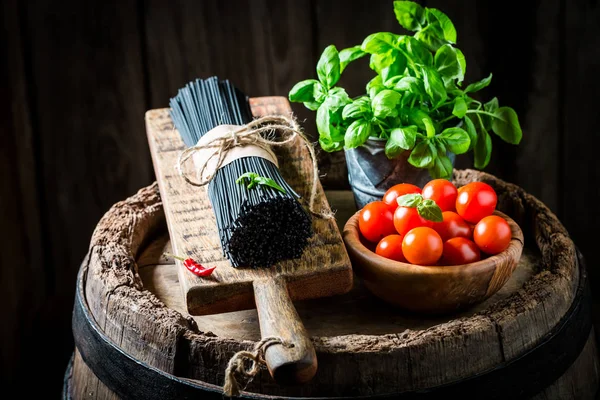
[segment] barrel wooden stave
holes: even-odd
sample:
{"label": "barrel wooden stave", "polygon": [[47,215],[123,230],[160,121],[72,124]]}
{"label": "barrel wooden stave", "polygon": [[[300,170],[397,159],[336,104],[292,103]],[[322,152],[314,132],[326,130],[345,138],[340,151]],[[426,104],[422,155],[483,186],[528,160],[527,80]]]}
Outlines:
{"label": "barrel wooden stave", "polygon": [[[443,321],[426,328],[408,329],[387,334],[354,334],[313,337],[320,365],[317,375],[310,384],[289,389],[275,386],[266,370],[255,378],[246,389],[259,393],[312,396],[366,395],[429,387],[466,377],[513,358],[536,344],[563,316],[572,302],[578,276],[575,248],[561,224],[543,204],[517,187],[503,182],[487,174],[467,170],[455,172],[458,185],[474,180],[483,180],[493,185],[499,193],[499,208],[509,214],[522,226],[532,227],[525,244],[534,235],[540,252],[540,271],[513,294],[473,316]],[[251,348],[253,340],[218,337],[203,330],[193,319],[167,307],[150,291],[144,290],[136,259],[148,239],[165,225],[156,185],[152,185],[131,198],[116,204],[100,222],[93,236],[89,256],[83,267],[87,269],[85,288],[87,301],[93,315],[105,332],[127,352],[138,359],[172,374],[189,377],[220,385],[223,381],[223,374],[228,358],[238,350]],[[584,352],[566,374],[537,397],[554,398],[569,391],[584,390],[581,377],[587,376],[585,386],[591,392],[598,384],[595,342],[590,339]],[[85,370],[80,358],[76,356],[74,364],[74,378],[73,393],[75,398],[111,398],[109,390],[96,380],[94,396],[88,396],[95,380]]]}

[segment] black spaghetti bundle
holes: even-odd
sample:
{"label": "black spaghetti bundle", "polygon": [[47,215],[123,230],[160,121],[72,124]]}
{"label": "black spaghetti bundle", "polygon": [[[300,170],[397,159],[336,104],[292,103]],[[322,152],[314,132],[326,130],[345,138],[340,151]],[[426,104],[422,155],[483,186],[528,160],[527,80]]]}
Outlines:
{"label": "black spaghetti bundle", "polygon": [[[224,254],[234,267],[268,267],[280,261],[297,258],[301,255],[312,233],[311,218],[298,201],[299,196],[282,177],[278,168],[274,163],[262,157],[249,156],[236,159],[218,169],[208,186],[208,195],[215,215]],[[216,76],[204,80],[198,79],[187,84],[170,102],[172,119],[186,146],[191,147],[197,144],[201,137],[220,124],[243,125],[253,121],[246,96],[236,88],[228,80],[220,81]],[[258,185],[250,189],[244,184],[235,183],[240,176],[249,172],[274,180],[285,192],[280,191],[268,186]]]}

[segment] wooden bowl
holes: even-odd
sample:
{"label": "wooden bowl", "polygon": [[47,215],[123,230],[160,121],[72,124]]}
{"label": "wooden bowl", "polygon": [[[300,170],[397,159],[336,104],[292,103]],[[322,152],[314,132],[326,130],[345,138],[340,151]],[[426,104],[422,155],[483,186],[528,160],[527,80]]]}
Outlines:
{"label": "wooden bowl", "polygon": [[368,243],[359,232],[358,224],[359,210],[346,223],[343,232],[343,238],[357,276],[362,279],[365,285],[374,295],[391,304],[413,312],[440,314],[459,310],[483,301],[498,291],[507,281],[516,267],[521,256],[524,240],[522,231],[516,222],[501,212],[495,210],[494,214],[505,218],[511,228],[512,238],[508,248],[503,252],[473,263],[453,266],[423,266],[394,261],[378,255],[374,252],[374,244],[370,250],[364,243]]}

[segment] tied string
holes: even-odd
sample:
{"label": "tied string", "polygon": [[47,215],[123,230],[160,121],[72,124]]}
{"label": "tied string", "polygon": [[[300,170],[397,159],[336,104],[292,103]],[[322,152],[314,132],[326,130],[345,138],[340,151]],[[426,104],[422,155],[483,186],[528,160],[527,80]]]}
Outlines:
{"label": "tied string", "polygon": [[224,394],[228,397],[240,396],[240,388],[238,380],[241,377],[249,379],[247,383],[260,371],[261,365],[265,365],[264,353],[270,345],[280,344],[290,349],[294,345],[283,342],[279,337],[266,337],[255,344],[253,351],[242,350],[236,353],[230,360],[225,372],[225,380],[223,388]]}
{"label": "tied string", "polygon": [[[266,116],[254,120],[238,129],[232,130],[228,136],[218,137],[207,142],[187,148],[181,152],[178,159],[177,168],[179,175],[189,184],[200,187],[207,185],[213,178],[224,162],[227,152],[237,146],[242,146],[250,144],[258,146],[269,151],[269,146],[284,146],[293,142],[297,137],[301,138],[308,148],[312,164],[312,184],[310,193],[309,210],[312,214],[327,219],[334,219],[333,213],[325,210],[316,211],[316,198],[319,179],[318,172],[318,165],[314,148],[307,137],[302,133],[298,124],[295,119],[282,116]],[[183,165],[200,149],[215,149],[212,153],[198,169],[198,181],[191,180],[183,170]],[[206,177],[204,174],[208,166],[209,160],[217,157],[216,167]],[[261,133],[271,133],[273,132],[281,132],[281,138],[277,139],[269,137],[263,137]]]}

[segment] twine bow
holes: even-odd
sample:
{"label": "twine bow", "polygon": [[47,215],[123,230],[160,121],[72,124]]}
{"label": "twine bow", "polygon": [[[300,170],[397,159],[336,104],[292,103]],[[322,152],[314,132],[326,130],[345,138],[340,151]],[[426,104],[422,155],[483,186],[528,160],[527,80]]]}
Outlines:
{"label": "twine bow", "polygon": [[[316,211],[316,202],[317,186],[319,181],[317,160],[314,149],[309,140],[302,132],[295,119],[282,116],[266,116],[254,120],[238,129],[231,131],[229,136],[218,137],[207,142],[187,148],[180,153],[177,164],[178,173],[189,184],[200,187],[207,185],[214,177],[217,171],[222,165],[228,151],[235,147],[250,144],[258,146],[268,150],[270,146],[283,146],[292,143],[297,137],[301,138],[308,148],[311,157],[313,177],[309,203],[309,211],[313,214],[322,218],[329,219],[335,218],[333,213],[324,210]],[[183,165],[200,149],[214,149],[214,151],[198,169],[198,181],[191,180],[183,170]],[[208,175],[204,176],[209,161],[217,156],[216,166]],[[278,141],[274,135],[262,136],[261,133],[281,132],[281,137]]]}
{"label": "twine bow", "polygon": [[242,350],[236,353],[230,360],[225,372],[225,380],[223,388],[224,394],[228,397],[238,396],[240,393],[240,387],[237,379],[241,377],[252,379],[260,370],[261,365],[266,364],[264,354],[267,348],[272,345],[279,344],[289,348],[294,345],[283,342],[279,337],[266,337],[255,344],[253,351]]}

